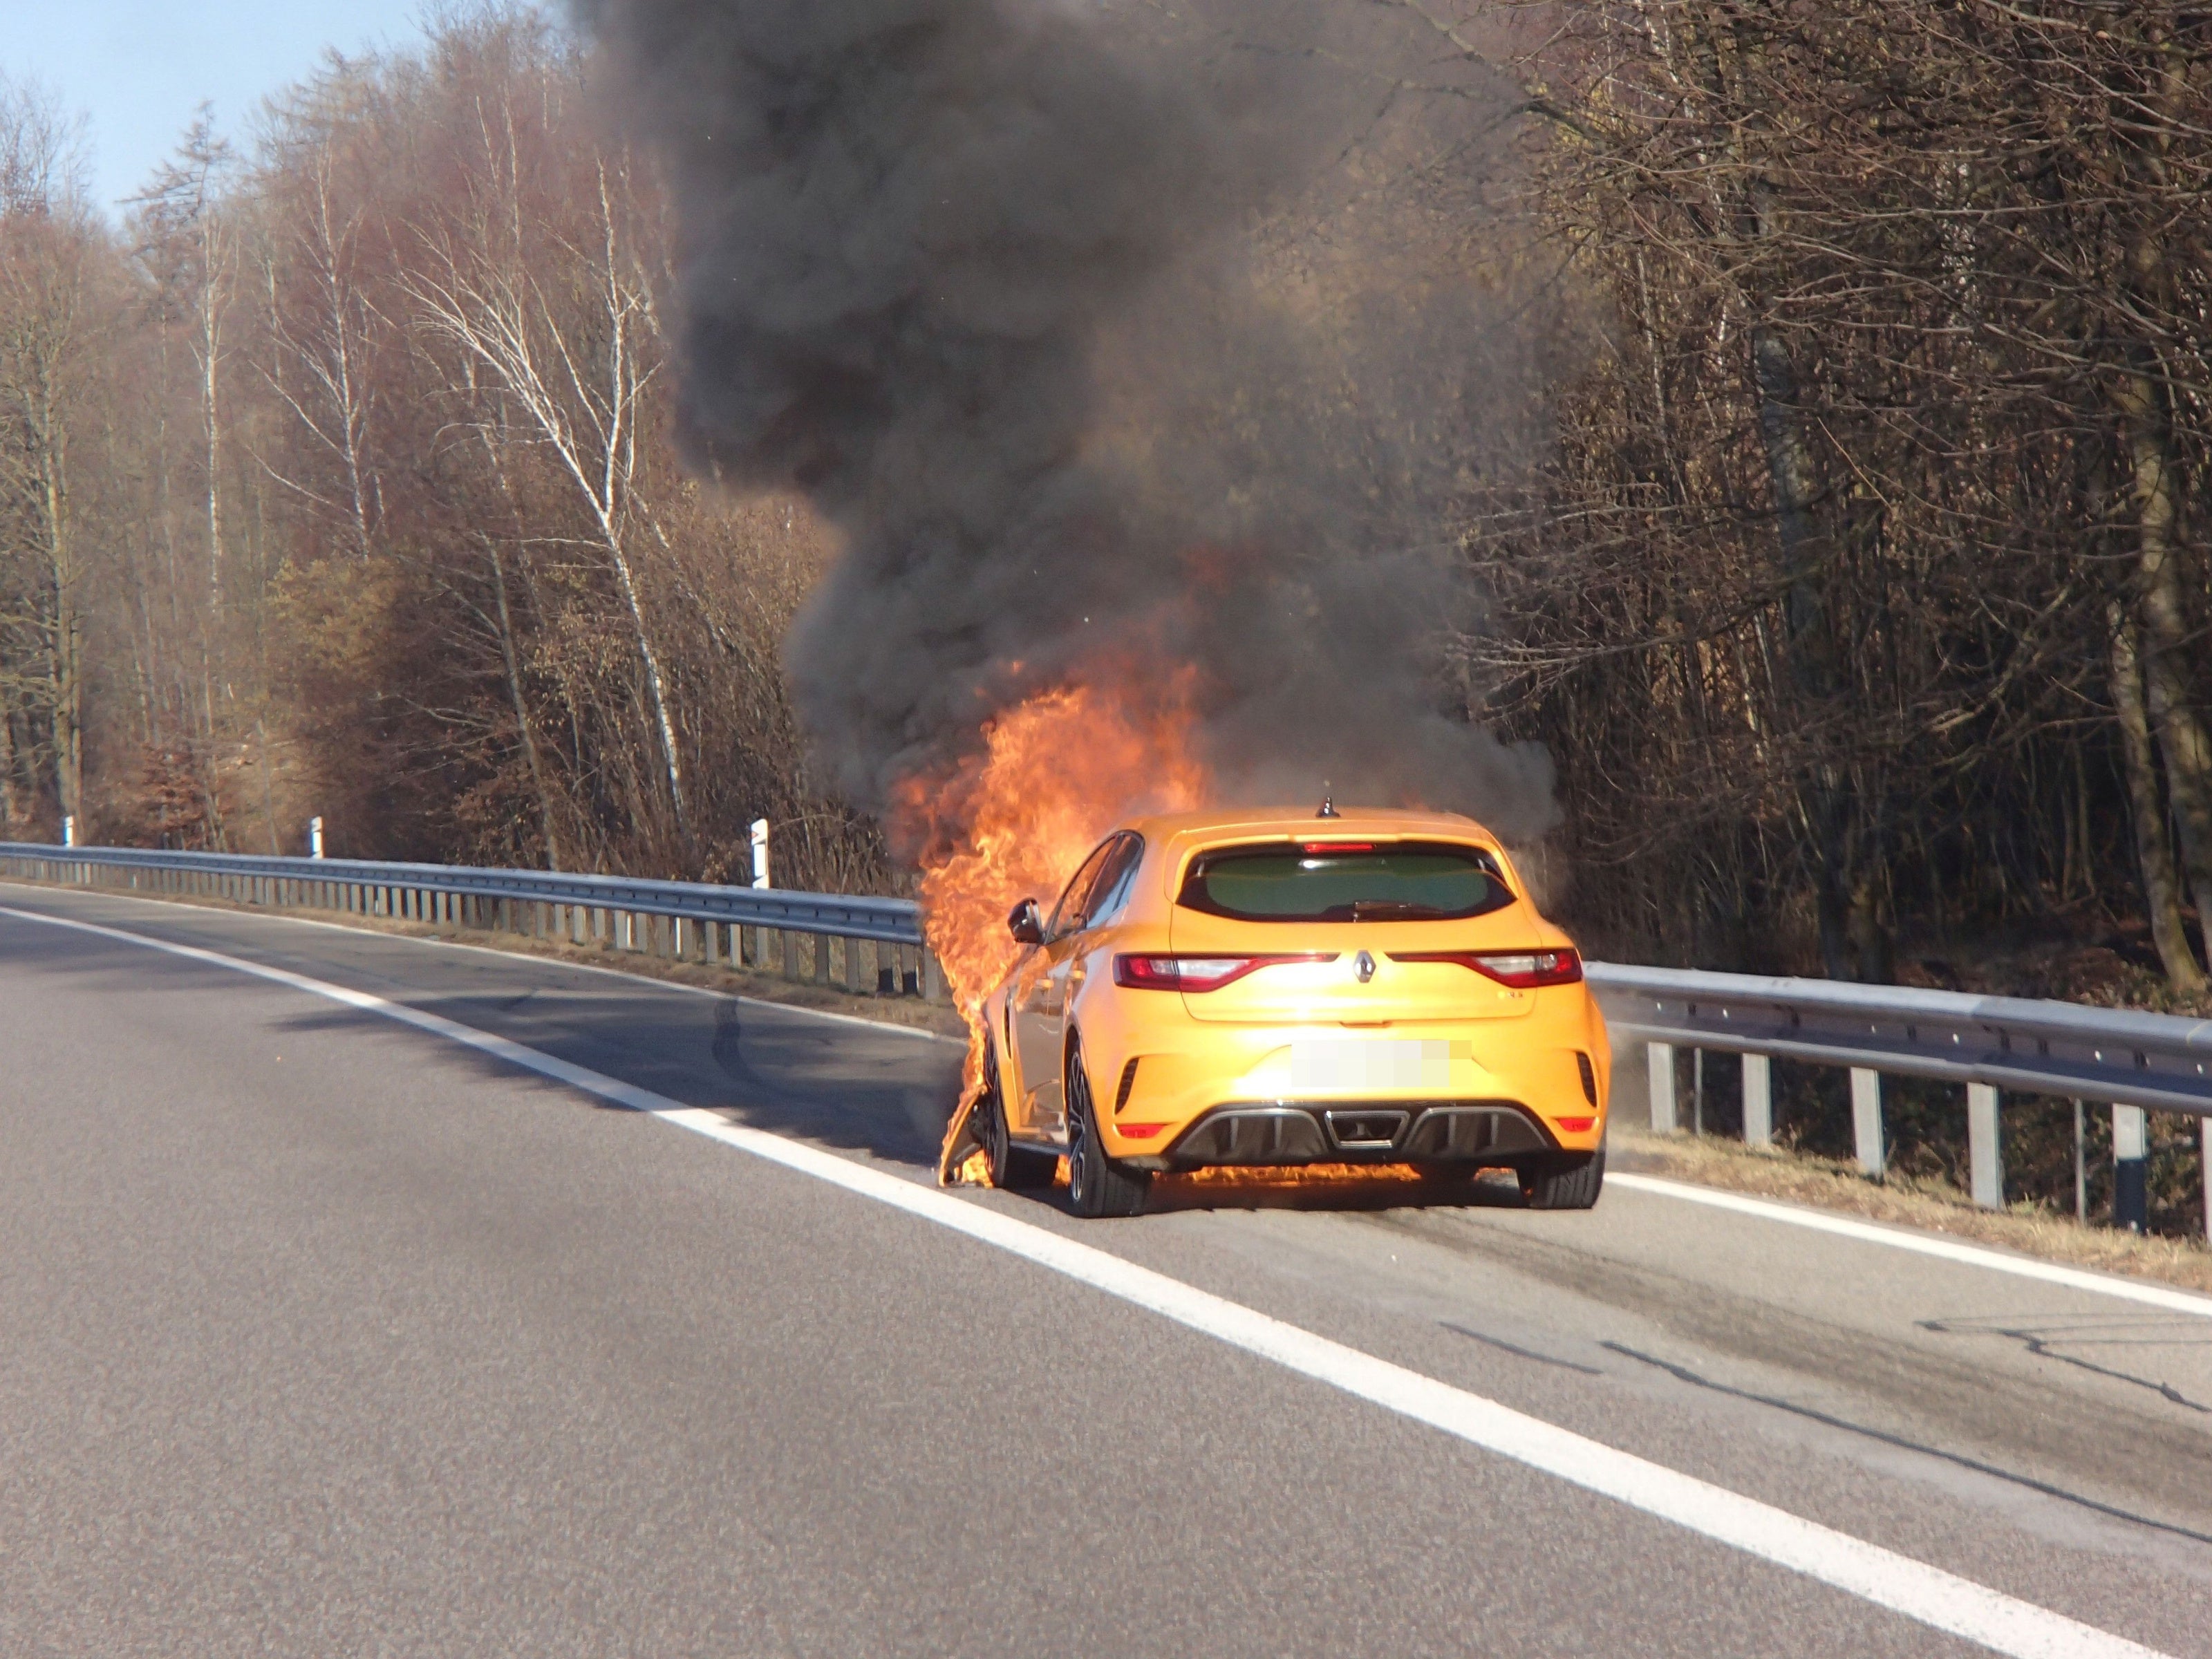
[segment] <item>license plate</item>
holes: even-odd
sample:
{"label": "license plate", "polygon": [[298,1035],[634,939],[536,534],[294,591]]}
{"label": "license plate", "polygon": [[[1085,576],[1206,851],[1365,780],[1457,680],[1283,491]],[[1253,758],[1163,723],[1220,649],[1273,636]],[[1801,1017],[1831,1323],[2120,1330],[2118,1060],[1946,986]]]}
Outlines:
{"label": "license plate", "polygon": [[1449,1083],[1449,1042],[1443,1040],[1316,1039],[1295,1041],[1291,1047],[1293,1087],[1303,1091],[1441,1089]]}

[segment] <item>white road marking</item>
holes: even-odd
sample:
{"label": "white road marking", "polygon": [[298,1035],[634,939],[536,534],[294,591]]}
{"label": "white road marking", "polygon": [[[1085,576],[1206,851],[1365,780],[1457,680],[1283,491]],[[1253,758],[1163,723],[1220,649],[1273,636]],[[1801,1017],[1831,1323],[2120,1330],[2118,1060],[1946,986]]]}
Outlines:
{"label": "white road marking", "polygon": [[1911,1233],[1827,1212],[1647,1176],[1608,1171],[1607,1184],[1735,1212],[1838,1236],[2211,1319],[2212,1298],[2171,1287],[2123,1279],[2011,1255],[1952,1240]]}
{"label": "white road marking", "polygon": [[0,915],[96,936],[238,972],[398,1022],[963,1234],[1471,1443],[2014,1659],[2166,1659],[2154,1650],[1503,1406],[954,1194],[720,1116],[429,1012],[284,969],[106,927],[0,906]]}

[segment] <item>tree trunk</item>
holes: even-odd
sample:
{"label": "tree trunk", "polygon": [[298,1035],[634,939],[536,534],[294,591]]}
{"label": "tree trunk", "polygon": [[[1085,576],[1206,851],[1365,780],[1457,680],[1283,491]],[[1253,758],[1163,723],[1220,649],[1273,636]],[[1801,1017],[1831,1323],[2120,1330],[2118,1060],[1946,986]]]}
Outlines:
{"label": "tree trunk", "polygon": [[13,839],[18,832],[22,816],[17,785],[16,758],[13,710],[0,694],[0,838]]}
{"label": "tree trunk", "polygon": [[649,701],[679,836],[689,848],[693,839],[685,798],[676,736],[667,703],[661,666],[649,634],[629,562],[611,522],[605,522],[607,542],[614,569],[633,623],[635,640],[644,669]]}
{"label": "tree trunk", "polygon": [[2122,740],[2123,760],[2145,902],[2154,942],[2172,986],[2185,995],[2203,991],[2208,980],[2192,954],[2179,909],[2179,885],[2158,790],[2144,696],[2136,623],[2124,605],[2115,602],[2107,612],[2111,639],[2111,684]]}
{"label": "tree trunk", "polygon": [[39,460],[41,502],[53,607],[50,661],[57,795],[64,817],[83,818],[83,642],[64,457],[58,414],[50,403],[42,412]]}
{"label": "tree trunk", "polygon": [[514,647],[509,601],[502,562],[495,547],[487,542],[486,550],[494,577],[499,636],[511,702],[538,805],[549,869],[556,872],[563,869],[553,808],[520,680],[518,654]]}
{"label": "tree trunk", "polygon": [[2165,394],[2150,374],[2138,370],[2123,376],[2117,392],[2125,453],[2132,471],[2139,545],[2140,609],[2144,638],[2141,654],[2150,721],[2164,765],[2186,881],[2208,947],[2212,950],[2212,738],[2188,701],[2187,683],[2178,665],[2187,649],[2189,630],[2175,539],[2178,505]]}

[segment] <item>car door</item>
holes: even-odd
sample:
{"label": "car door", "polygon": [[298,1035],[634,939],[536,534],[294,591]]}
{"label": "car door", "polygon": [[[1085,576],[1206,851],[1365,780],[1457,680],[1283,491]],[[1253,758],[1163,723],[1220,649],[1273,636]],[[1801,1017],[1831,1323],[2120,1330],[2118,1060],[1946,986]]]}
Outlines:
{"label": "car door", "polygon": [[1009,1000],[1024,1098],[1009,1126],[1018,1132],[1041,1135],[1058,1133],[1063,1126],[1062,1091],[1063,1030],[1069,972],[1080,941],[1088,896],[1121,837],[1110,836],[1092,852],[1067,885],[1044,929],[1045,943],[1032,951],[1018,972]]}

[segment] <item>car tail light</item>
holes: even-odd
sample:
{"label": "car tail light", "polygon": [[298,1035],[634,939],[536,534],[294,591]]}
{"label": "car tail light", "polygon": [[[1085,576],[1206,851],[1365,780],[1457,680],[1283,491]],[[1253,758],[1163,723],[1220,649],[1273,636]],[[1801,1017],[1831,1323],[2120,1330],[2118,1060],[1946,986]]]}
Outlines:
{"label": "car tail light", "polygon": [[1559,1130],[1568,1133],[1587,1133],[1596,1121],[1594,1116],[1558,1117],[1555,1121]]}
{"label": "car tail light", "polygon": [[1147,1139],[1156,1136],[1167,1127],[1164,1123],[1124,1123],[1116,1126],[1116,1133],[1126,1138],[1134,1139]]}
{"label": "car tail light", "polygon": [[1582,962],[1577,951],[1571,949],[1504,952],[1439,951],[1392,954],[1392,960],[1401,963],[1448,963],[1463,966],[1512,988],[1532,988],[1574,983],[1583,979]]}
{"label": "car tail light", "polygon": [[1123,988],[1202,993],[1217,989],[1262,968],[1283,963],[1334,961],[1338,952],[1250,956],[1188,956],[1120,954],[1114,957],[1115,982]]}

